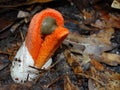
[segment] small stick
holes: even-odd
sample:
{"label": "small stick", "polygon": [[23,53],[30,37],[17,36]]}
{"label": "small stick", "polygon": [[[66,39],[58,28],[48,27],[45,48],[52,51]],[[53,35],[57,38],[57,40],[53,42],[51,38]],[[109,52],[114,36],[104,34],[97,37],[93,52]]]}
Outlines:
{"label": "small stick", "polygon": [[62,76],[58,77],[52,81],[52,82],[45,86],[48,88],[58,81],[59,80],[65,76],[66,75],[60,75]]}
{"label": "small stick", "polygon": [[106,85],[102,82],[93,77],[91,77],[88,75],[81,73],[76,73],[76,75],[85,76],[83,77],[89,78],[97,82],[103,86],[104,86]]}

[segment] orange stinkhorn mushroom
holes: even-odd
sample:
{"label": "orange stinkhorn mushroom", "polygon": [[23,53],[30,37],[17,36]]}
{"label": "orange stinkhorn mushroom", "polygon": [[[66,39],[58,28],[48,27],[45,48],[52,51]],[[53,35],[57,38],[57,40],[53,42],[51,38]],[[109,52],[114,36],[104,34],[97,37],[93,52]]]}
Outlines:
{"label": "orange stinkhorn mushroom", "polygon": [[18,83],[23,83],[28,80],[29,81],[33,81],[39,75],[39,71],[36,69],[29,67],[32,66],[39,69],[42,68],[46,68],[51,65],[52,61],[52,59],[50,58],[55,51],[66,37],[69,33],[68,29],[66,28],[64,28],[64,20],[61,14],[57,11],[49,8],[44,10],[39,13],[38,13],[33,17],[29,26],[27,35],[25,41],[18,51],[13,61],[12,60],[12,65],[10,71],[11,69],[11,76],[14,81]]}

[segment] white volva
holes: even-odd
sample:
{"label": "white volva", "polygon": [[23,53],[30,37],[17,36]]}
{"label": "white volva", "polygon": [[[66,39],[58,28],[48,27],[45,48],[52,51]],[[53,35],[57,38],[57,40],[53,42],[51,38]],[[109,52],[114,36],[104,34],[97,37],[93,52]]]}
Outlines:
{"label": "white volva", "polygon": [[[23,83],[28,80],[28,81],[32,81],[36,79],[35,78],[39,75],[39,71],[36,69],[29,67],[32,66],[34,67],[34,59],[33,61],[32,57],[29,52],[26,46],[25,45],[25,41],[18,51],[13,61],[12,60],[12,65],[10,70],[11,72],[11,76],[13,80],[17,83]],[[51,57],[45,64],[42,68],[46,68],[51,65],[52,61]]]}

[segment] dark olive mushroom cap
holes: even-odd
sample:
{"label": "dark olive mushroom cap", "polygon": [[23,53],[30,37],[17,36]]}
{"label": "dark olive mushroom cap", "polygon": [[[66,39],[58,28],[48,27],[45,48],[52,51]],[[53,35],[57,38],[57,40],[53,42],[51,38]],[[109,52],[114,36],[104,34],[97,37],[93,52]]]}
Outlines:
{"label": "dark olive mushroom cap", "polygon": [[56,21],[54,18],[50,17],[45,17],[47,18],[43,19],[41,29],[41,34],[50,34],[54,31],[57,26]]}

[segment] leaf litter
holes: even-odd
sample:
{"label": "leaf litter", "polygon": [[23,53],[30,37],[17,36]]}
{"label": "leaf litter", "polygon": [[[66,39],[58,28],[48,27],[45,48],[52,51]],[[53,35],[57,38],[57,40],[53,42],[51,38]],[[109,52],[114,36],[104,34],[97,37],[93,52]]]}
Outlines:
{"label": "leaf litter", "polygon": [[[26,35],[27,29],[27,25],[30,20],[31,16],[38,11],[39,11],[45,7],[51,7],[49,4],[45,6],[43,5],[39,6],[35,5],[37,4],[31,3],[20,4],[20,6],[24,6],[29,4],[31,6],[25,7],[23,8],[25,9],[21,9],[18,4],[9,6],[9,8],[11,7],[15,9],[19,7],[18,18],[16,14],[16,18],[19,20],[16,23],[15,20],[5,22],[4,26],[0,27],[3,28],[9,26],[10,28],[6,28],[4,32],[4,29],[2,35],[3,38],[0,38],[0,89],[3,90],[15,90],[19,88],[21,90],[25,89],[36,90],[64,90],[62,89],[69,90],[118,90],[120,87],[120,54],[119,47],[120,33],[116,33],[116,32],[120,32],[120,22],[119,13],[115,12],[112,11],[110,5],[108,7],[109,2],[100,2],[101,4],[94,4],[98,1],[96,0],[95,1],[90,8],[86,3],[86,5],[84,4],[81,9],[77,5],[79,5],[75,3],[80,1],[77,0],[73,2],[72,1],[73,5],[71,5],[71,1],[66,1],[65,3],[61,2],[62,4],[63,5],[58,5],[58,7],[52,7],[59,10],[63,15],[65,19],[65,26],[71,30],[71,32],[67,38],[65,39],[63,43],[55,53],[52,57],[53,59],[53,66],[40,73],[40,78],[37,79],[36,82],[27,82],[24,84],[17,84],[13,82],[10,76],[9,66],[10,67],[11,66],[11,62],[13,59],[18,49],[21,45],[24,40],[24,36]],[[19,25],[19,24],[21,25],[13,29],[15,31],[10,34],[12,32],[9,32],[14,25]],[[35,3],[43,3],[39,0],[35,0],[37,1]],[[5,34],[7,30],[8,34],[4,37],[3,37]],[[51,2],[52,3],[58,4],[57,0],[56,2]],[[72,17],[70,16],[71,12],[73,10]],[[113,67],[118,68],[115,70],[113,70]],[[105,6],[101,7],[101,5],[102,3]],[[32,2],[32,0],[28,0],[28,2]],[[46,3],[50,2],[49,1],[46,0]],[[10,24],[14,22],[17,24]],[[22,24],[19,23],[22,20]],[[27,10],[31,13],[26,12]],[[0,7],[4,6],[4,4],[1,6]],[[114,39],[114,42],[111,40]],[[75,5],[78,7],[77,9]],[[28,20],[27,22],[24,20]]]}

